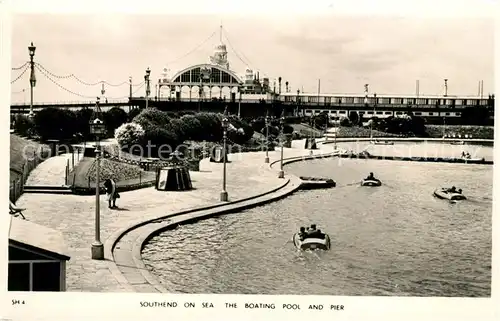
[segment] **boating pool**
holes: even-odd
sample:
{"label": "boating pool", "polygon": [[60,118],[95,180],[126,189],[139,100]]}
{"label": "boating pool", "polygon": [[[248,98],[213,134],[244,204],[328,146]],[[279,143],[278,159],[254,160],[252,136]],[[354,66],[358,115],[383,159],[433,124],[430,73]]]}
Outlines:
{"label": "boating pool", "polygon": [[[165,288],[172,292],[190,293],[347,295],[488,297],[491,293],[492,193],[492,180],[493,166],[331,158],[295,163],[284,169],[299,176],[331,177],[337,181],[337,187],[325,190],[301,191],[279,201],[242,212],[201,221],[164,232],[153,238],[143,251],[144,262]],[[293,235],[300,227],[315,223],[332,238],[331,251],[298,252],[290,241]],[[436,187],[453,185],[462,189],[469,199],[455,204],[435,198],[432,194]],[[381,187],[361,187],[357,182],[371,171],[384,182]]]}
{"label": "boating pool", "polygon": [[[367,142],[351,143],[341,143],[336,144],[341,148],[358,152],[365,150],[374,155],[381,156],[411,157],[432,158],[441,157],[446,158],[451,157],[460,158],[463,151],[465,152],[469,152],[472,158],[485,158],[485,160],[493,160],[493,149],[491,146],[471,145],[452,145],[448,143],[424,142],[397,142],[393,145],[375,145]],[[333,144],[328,144],[327,146],[333,146]]]}

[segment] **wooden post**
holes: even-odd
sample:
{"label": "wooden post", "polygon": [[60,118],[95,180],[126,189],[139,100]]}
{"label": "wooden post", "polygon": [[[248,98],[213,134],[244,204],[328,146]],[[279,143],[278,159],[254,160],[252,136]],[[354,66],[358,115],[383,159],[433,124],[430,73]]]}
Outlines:
{"label": "wooden post", "polygon": [[90,190],[90,176],[88,176],[88,187]]}
{"label": "wooden post", "polygon": [[142,179],[142,172],[139,172],[139,185],[141,185]]}
{"label": "wooden post", "polygon": [[74,159],[75,161],[74,156],[75,156],[74,153],[74,148],[72,151],[72,168],[74,168]]}
{"label": "wooden post", "polygon": [[69,160],[68,158],[65,172],[65,185],[69,184],[68,183],[69,169]]}
{"label": "wooden post", "polygon": [[74,187],[75,186],[76,172],[74,172],[73,175],[73,179],[72,186]]}

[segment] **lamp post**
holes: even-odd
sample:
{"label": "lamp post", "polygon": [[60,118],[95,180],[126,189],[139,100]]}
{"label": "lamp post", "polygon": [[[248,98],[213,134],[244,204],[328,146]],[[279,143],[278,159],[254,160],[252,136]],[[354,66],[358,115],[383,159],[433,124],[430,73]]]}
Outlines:
{"label": "lamp post", "polygon": [[282,115],[280,119],[280,127],[281,125],[280,133],[281,151],[280,161],[280,165],[279,178],[284,178],[283,161],[283,154],[284,142],[283,138],[284,134],[284,123],[285,119],[284,114],[284,109],[282,112]]}
{"label": "lamp post", "polygon": [[330,117],[328,112],[326,115],[325,130],[325,135],[324,133],[325,141],[326,143],[328,140],[328,129],[329,121]]}
{"label": "lamp post", "polygon": [[96,167],[96,188],[95,221],[95,239],[91,246],[91,258],[95,260],[104,260],[104,250],[103,245],[100,239],[100,180],[99,176],[100,168],[100,144],[99,140],[101,135],[105,132],[104,122],[98,117],[102,114],[99,105],[99,97],[97,97],[95,109],[89,125],[90,125],[90,133],[96,136],[96,141],[95,149]]}
{"label": "lamp post", "polygon": [[[313,140],[315,137],[314,131],[311,131],[311,133],[309,145],[309,154],[312,155],[313,155],[313,151],[312,146]],[[311,116],[312,120],[313,130],[315,130],[316,121],[315,114],[315,113]]]}
{"label": "lamp post", "polygon": [[33,42],[30,43],[32,44],[28,47],[30,59],[30,71],[31,69],[30,78],[30,106],[29,117],[33,117],[34,116],[33,105],[33,90],[36,84],[36,80],[34,68],[34,57],[36,48],[33,44]]}
{"label": "lamp post", "polygon": [[226,168],[227,156],[226,152],[227,140],[227,134],[228,122],[229,122],[227,118],[227,107],[226,107],[222,121],[223,133],[223,183],[222,190],[220,194],[220,200],[224,202],[228,201],[228,194],[226,190]]}
{"label": "lamp post", "polygon": [[146,88],[145,103],[145,107],[148,108],[148,99],[150,92],[150,76],[151,70],[150,72],[149,66],[146,70],[146,73],[144,77]]}
{"label": "lamp post", "polygon": [[242,97],[242,93],[243,92],[239,91],[238,109],[238,118],[241,118],[241,105]]}
{"label": "lamp post", "polygon": [[[297,91],[296,104],[297,116],[299,113],[299,103],[300,91],[298,88]],[[303,115],[304,117],[304,114]]]}
{"label": "lamp post", "polygon": [[267,109],[266,111],[265,121],[266,135],[266,140],[265,138],[266,146],[266,150],[265,163],[269,163],[269,157],[268,153],[269,147],[269,117]]}

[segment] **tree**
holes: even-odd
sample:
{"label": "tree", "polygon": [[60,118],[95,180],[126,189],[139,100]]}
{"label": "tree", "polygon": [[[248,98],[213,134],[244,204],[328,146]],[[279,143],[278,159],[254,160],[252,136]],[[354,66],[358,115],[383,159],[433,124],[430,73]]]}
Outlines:
{"label": "tree", "polygon": [[104,121],[107,131],[109,135],[114,136],[115,129],[116,129],[123,124],[127,122],[128,118],[128,116],[126,112],[121,108],[117,107],[114,107],[104,113]]}
{"label": "tree", "polygon": [[349,127],[351,126],[351,122],[350,122],[349,118],[345,117],[342,117],[340,120],[340,126],[345,127]]}
{"label": "tree", "polygon": [[353,125],[357,125],[359,122],[359,116],[358,112],[354,111],[350,111],[349,115],[349,119],[350,121]]}
{"label": "tree", "polygon": [[36,113],[34,118],[35,132],[44,140],[54,139],[64,141],[73,138],[78,129],[76,125],[77,121],[76,115],[73,111],[50,107],[49,108],[45,108]]}

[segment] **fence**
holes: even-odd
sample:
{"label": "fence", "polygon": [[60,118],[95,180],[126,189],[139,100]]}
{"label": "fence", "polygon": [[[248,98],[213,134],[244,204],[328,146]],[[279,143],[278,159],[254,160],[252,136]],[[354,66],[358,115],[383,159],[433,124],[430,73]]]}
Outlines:
{"label": "fence", "polygon": [[21,172],[21,177],[10,182],[9,196],[10,200],[15,203],[24,192],[24,186],[27,180],[29,174],[33,169],[50,156],[50,150],[42,149],[38,154],[37,151],[33,151],[33,156],[31,159],[27,159],[23,165]]}
{"label": "fence", "polygon": [[[77,147],[73,146],[71,153],[71,157],[68,156],[68,159],[66,160],[65,175],[65,181],[64,185],[66,186],[70,185],[74,185],[76,172],[75,174],[74,170],[76,165],[83,159],[84,155],[84,148],[82,147]],[[73,179],[71,181],[70,179],[70,175],[72,175]]]}

